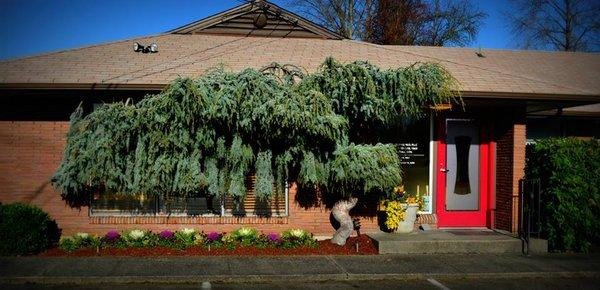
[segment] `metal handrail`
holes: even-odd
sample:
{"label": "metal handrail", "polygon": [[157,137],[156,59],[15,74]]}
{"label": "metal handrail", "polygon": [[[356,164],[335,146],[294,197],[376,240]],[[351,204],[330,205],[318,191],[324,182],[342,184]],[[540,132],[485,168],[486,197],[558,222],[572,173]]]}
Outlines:
{"label": "metal handrail", "polygon": [[539,179],[519,179],[519,236],[523,243],[522,251],[524,255],[529,255],[529,245],[532,234],[537,238],[540,238],[541,226],[541,185]]}

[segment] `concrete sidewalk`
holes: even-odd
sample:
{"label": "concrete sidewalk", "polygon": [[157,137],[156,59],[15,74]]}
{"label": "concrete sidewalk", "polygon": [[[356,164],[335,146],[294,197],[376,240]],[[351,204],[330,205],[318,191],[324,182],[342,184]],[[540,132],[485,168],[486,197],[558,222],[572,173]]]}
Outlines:
{"label": "concrete sidewalk", "polygon": [[527,257],[515,254],[480,254],[476,255],[387,255],[365,256],[294,256],[272,257],[110,257],[75,258],[67,257],[0,257],[0,284],[28,283],[49,284],[147,283],[198,283],[203,281],[220,282],[306,281],[365,280],[381,279],[474,278],[511,277],[517,278],[538,277],[600,277],[600,255],[551,254]]}

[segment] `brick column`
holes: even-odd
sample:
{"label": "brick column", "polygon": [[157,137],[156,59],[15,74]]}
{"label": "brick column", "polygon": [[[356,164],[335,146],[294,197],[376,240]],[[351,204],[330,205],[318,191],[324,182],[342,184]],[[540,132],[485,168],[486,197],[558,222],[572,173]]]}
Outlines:
{"label": "brick column", "polygon": [[523,120],[512,120],[512,122],[505,122],[496,132],[497,145],[496,156],[496,210],[495,214],[496,228],[516,233],[518,229],[518,211],[519,207],[518,200],[518,180],[524,177],[525,159],[526,127]]}

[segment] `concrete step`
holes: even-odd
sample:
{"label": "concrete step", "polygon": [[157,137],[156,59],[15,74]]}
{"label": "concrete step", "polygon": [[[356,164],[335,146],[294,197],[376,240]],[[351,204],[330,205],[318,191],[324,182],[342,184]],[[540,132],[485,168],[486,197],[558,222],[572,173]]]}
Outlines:
{"label": "concrete step", "polygon": [[400,234],[379,232],[367,234],[376,241],[380,254],[452,254],[475,253],[521,253],[522,249],[522,241],[514,237],[486,230],[457,230],[451,231],[437,230],[435,231],[419,231],[408,234]]}

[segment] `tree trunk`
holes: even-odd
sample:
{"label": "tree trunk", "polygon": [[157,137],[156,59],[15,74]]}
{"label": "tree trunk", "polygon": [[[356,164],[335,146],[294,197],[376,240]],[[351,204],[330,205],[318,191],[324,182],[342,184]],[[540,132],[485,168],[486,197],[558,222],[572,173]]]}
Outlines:
{"label": "tree trunk", "polygon": [[354,197],[347,200],[341,200],[335,203],[332,210],[332,214],[335,219],[340,223],[340,226],[333,236],[331,242],[338,245],[343,246],[352,232],[354,228],[353,222],[349,212],[357,203],[358,199]]}

